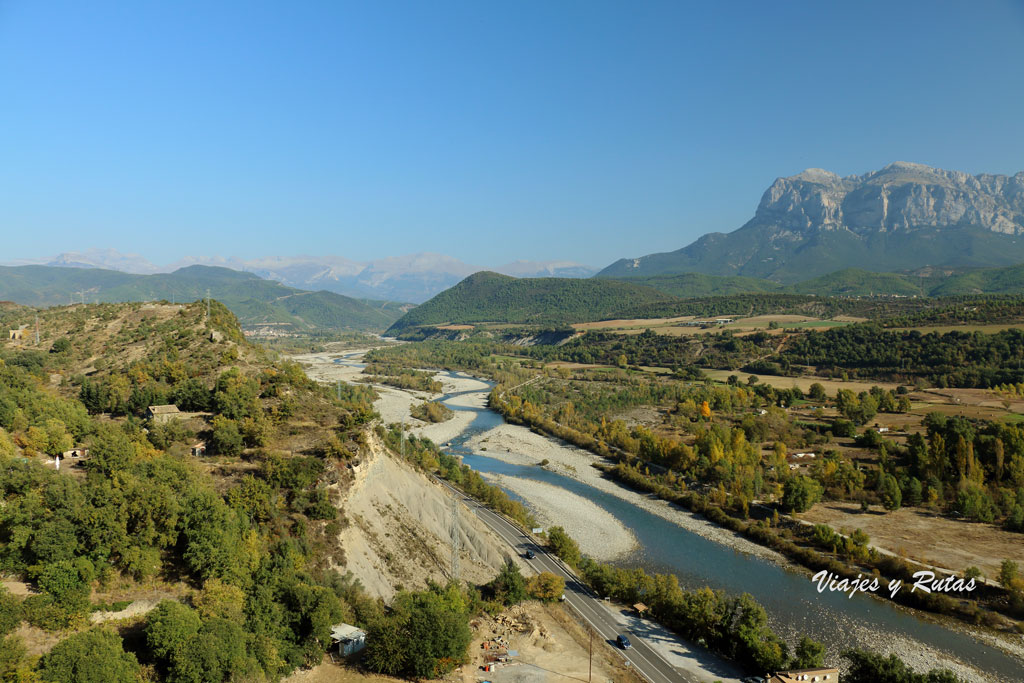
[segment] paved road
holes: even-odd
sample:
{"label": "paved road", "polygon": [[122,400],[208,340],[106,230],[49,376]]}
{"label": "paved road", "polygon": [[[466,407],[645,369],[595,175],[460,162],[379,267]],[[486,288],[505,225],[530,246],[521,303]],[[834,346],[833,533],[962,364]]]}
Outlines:
{"label": "paved road", "polygon": [[[548,571],[564,578],[566,583],[566,602],[587,621],[599,636],[611,644],[615,643],[617,636],[623,632],[622,627],[601,599],[574,577],[557,558],[549,554],[526,534],[502,515],[484,506],[441,479],[436,479],[461,500],[490,528],[522,557],[527,550],[533,550],[536,555],[534,560],[525,560],[538,571]],[[632,646],[629,650],[618,649],[617,645],[613,645],[638,673],[653,683],[699,683],[697,679],[673,667],[641,638],[632,633],[627,633]]]}

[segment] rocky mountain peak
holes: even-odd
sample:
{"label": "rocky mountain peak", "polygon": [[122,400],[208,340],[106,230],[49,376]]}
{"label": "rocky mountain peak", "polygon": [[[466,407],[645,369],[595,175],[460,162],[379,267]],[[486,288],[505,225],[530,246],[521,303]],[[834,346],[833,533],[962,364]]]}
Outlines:
{"label": "rocky mountain peak", "polygon": [[777,179],[763,196],[754,221],[776,225],[780,238],[794,238],[818,231],[847,230],[857,234],[966,226],[977,227],[994,232],[1014,235],[1024,233],[1024,172],[1014,176],[996,175],[972,176],[962,172],[945,170],[911,162],[895,162],[879,170],[862,175],[843,178],[826,170],[811,168],[793,176]]}

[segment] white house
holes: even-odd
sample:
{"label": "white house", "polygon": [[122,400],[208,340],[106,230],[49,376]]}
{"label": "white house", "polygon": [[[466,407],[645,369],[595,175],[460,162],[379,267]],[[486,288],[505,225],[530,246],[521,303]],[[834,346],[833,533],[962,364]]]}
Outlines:
{"label": "white house", "polygon": [[332,627],[331,636],[332,640],[332,644],[336,645],[340,654],[344,656],[348,656],[360,651],[365,647],[366,642],[366,632],[352,625],[342,623]]}

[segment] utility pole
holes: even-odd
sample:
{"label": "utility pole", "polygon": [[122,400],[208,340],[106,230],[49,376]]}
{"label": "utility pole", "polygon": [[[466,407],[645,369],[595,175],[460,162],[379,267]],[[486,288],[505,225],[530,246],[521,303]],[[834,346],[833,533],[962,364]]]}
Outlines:
{"label": "utility pole", "polygon": [[38,312],[35,315],[35,343],[37,347],[40,342],[39,327]]}
{"label": "utility pole", "polygon": [[207,287],[206,296],[206,312],[207,322],[209,322],[210,314],[210,291]]}

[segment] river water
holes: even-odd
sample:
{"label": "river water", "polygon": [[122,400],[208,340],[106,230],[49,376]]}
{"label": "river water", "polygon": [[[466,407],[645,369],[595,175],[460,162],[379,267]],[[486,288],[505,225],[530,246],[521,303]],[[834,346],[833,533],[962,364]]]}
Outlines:
{"label": "river water", "polygon": [[887,601],[862,594],[849,598],[846,593],[819,592],[805,571],[783,567],[767,559],[736,550],[698,535],[642,508],[575,479],[539,467],[510,464],[467,448],[464,444],[474,436],[504,423],[502,416],[489,409],[451,404],[452,398],[486,391],[450,393],[440,399],[453,410],[475,412],[472,423],[445,449],[463,456],[463,462],[478,471],[520,477],[554,485],[590,500],[619,519],[638,539],[639,549],[615,562],[622,566],[639,566],[650,572],[676,574],[682,587],[692,589],[708,586],[734,594],[749,593],[767,610],[772,626],[791,642],[803,634],[827,644],[831,658],[846,648],[855,647],[877,650],[884,641],[903,641],[906,650],[941,653],[985,671],[994,681],[1024,681],[1024,666],[1019,660],[966,634],[929,622]]}

